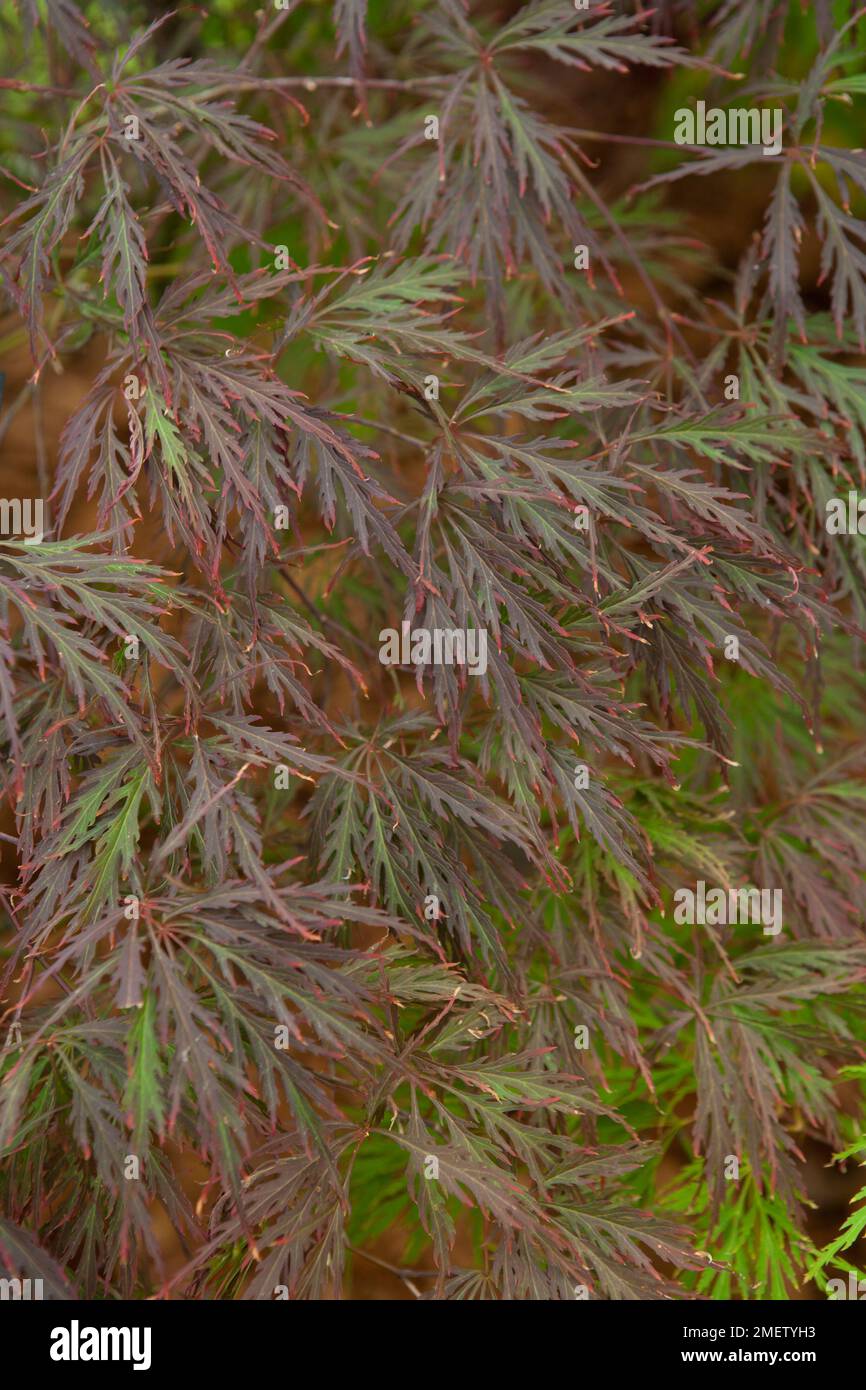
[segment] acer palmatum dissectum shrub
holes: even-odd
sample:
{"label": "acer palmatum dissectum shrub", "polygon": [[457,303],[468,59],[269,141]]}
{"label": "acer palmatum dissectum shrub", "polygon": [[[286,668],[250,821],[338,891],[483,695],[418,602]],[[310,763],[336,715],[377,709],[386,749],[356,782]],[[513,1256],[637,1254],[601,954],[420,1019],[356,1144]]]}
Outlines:
{"label": "acer palmatum dissectum shrub", "polygon": [[[0,1245],[7,1272],[42,1278],[55,1296],[338,1297],[351,1293],[367,1247],[393,1227],[413,1291],[441,1298],[773,1297],[848,1269],[866,1207],[821,1251],[806,1234],[802,1150],[809,1137],[854,1156],[861,1148],[866,825],[860,644],[866,594],[858,489],[866,484],[866,262],[863,21],[844,4],[624,4],[415,2],[367,4],[219,4],[156,18],[145,4],[20,0],[3,17],[4,347],[33,360],[0,419],[4,436],[21,410],[35,419],[31,496],[2,499],[0,688],[9,819],[4,841]],[[54,450],[39,423],[59,373],[97,365]],[[723,265],[712,222],[733,207],[735,257]],[[182,1253],[165,1264],[166,1218]]]}

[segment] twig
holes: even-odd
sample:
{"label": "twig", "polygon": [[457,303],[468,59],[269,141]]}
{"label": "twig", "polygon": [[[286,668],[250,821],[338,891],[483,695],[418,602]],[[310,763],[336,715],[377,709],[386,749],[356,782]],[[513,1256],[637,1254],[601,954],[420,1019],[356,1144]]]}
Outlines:
{"label": "twig", "polygon": [[[245,78],[235,77],[231,82],[206,87],[209,96],[249,89],[302,88],[309,92],[314,92],[319,88],[343,88],[357,90],[357,79],[346,76],[317,76],[313,77],[285,77],[266,79],[253,77]],[[402,80],[394,79],[364,79],[364,87],[386,90],[408,91],[441,85],[450,81],[446,76],[434,77],[425,77]]]}
{"label": "twig", "polygon": [[[375,1264],[403,1280],[412,1289],[411,1280],[418,1278],[436,1278],[441,1271],[435,1270],[413,1269],[406,1269],[392,1264],[366,1251],[347,1244],[347,1249],[353,1254],[361,1257]],[[474,1271],[458,1269],[449,1273],[469,1273]],[[418,1290],[411,1289],[417,1298],[422,1296]]]}
{"label": "twig", "polygon": [[0,420],[0,444],[5,437],[11,423],[32,394],[35,388],[35,383],[30,379],[20,391],[13,402],[9,406]]}
{"label": "twig", "polygon": [[240,71],[247,70],[251,68],[260,51],[288,18],[300,2],[300,0],[292,0],[290,6],[277,12],[270,22],[262,26],[242,62],[240,66]]}
{"label": "twig", "polygon": [[305,592],[288,573],[286,566],[278,566],[279,570],[286,582],[309,610],[323,626],[328,626],[354,642],[371,657],[377,657],[375,649],[365,642],[357,635],[337,621],[321,611]]}

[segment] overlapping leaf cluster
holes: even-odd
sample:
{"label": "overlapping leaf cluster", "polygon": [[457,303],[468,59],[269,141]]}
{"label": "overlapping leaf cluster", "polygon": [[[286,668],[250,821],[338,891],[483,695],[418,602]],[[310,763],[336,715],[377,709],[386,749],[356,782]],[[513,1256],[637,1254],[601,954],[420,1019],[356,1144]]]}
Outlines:
{"label": "overlapping leaf cluster", "polygon": [[[821,1256],[806,1235],[801,1153],[805,1136],[857,1154],[861,1121],[839,1074],[862,1054],[866,887],[866,749],[849,715],[862,696],[863,539],[826,534],[826,499],[866,481],[863,345],[866,334],[866,159],[844,122],[866,92],[862,19],[826,0],[807,23],[797,5],[661,4],[481,3],[289,5],[259,14],[226,0],[206,24],[133,6],[23,0],[3,22],[7,103],[0,125],[7,208],[0,272],[10,334],[33,359],[17,408],[48,397],[55,374],[86,360],[93,379],[49,459],[51,526],[43,542],[0,541],[0,684],[8,809],[0,1110],[0,1252],[8,1269],[43,1275],[52,1294],[341,1297],[377,1236],[395,1226],[437,1298],[675,1298],[697,1290],[769,1298],[838,1264],[863,1222]],[[625,91],[646,73],[655,91],[785,108],[785,152],[664,150],[636,188],[617,187],[616,145],[575,117],[593,82]],[[713,255],[684,233],[675,200],[682,179],[743,177],[758,164],[766,216],[742,259],[706,297]],[[784,889],[785,932],[675,925],[672,891],[697,881]],[[377,634],[401,624],[488,632],[488,669],[382,667]],[[168,1217],[186,1257],[168,1268],[155,1210]]]}

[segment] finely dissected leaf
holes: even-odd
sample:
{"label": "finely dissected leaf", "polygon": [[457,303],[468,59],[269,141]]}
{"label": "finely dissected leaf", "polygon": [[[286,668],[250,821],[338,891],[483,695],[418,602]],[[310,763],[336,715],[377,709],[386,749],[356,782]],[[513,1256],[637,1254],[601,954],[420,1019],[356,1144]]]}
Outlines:
{"label": "finely dissected leaf", "polygon": [[[371,1268],[408,1297],[483,1300],[786,1299],[856,1268],[864,1192],[818,1243],[807,1220],[810,1153],[862,1158],[866,875],[866,750],[856,716],[866,693],[860,649],[866,623],[866,176],[862,15],[822,0],[808,10],[764,1],[577,7],[569,0],[263,6],[223,0],[206,14],[70,0],[17,0],[4,15],[0,289],[5,317],[0,440],[12,497],[0,498],[0,738],[6,766],[0,895],[0,1274],[41,1280],[51,1298],[364,1298]],[[726,124],[692,146],[680,122],[701,102]]]}
{"label": "finely dissected leaf", "polygon": [[0,1257],[7,1277],[39,1280],[41,1285],[40,1297],[52,1300],[66,1300],[72,1297],[72,1289],[65,1275],[56,1262],[33,1239],[26,1231],[5,1220],[0,1220]]}

